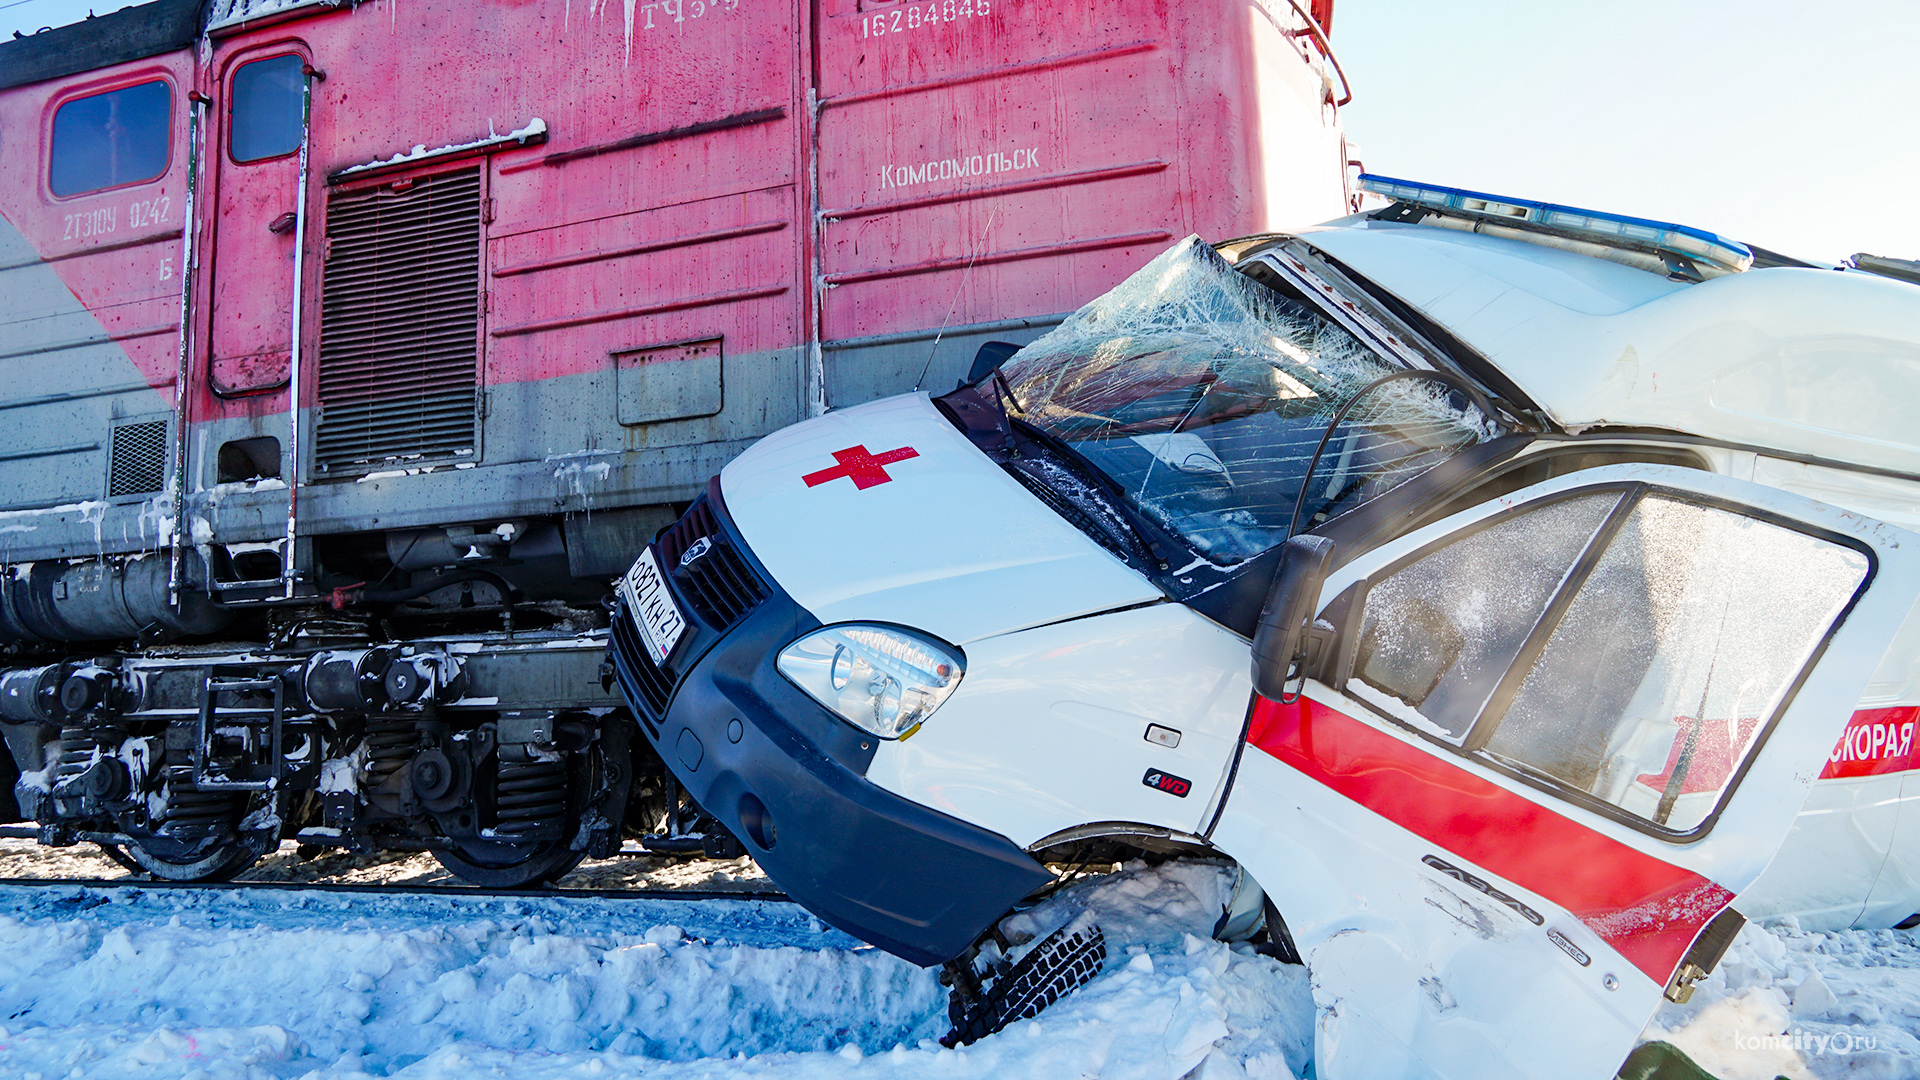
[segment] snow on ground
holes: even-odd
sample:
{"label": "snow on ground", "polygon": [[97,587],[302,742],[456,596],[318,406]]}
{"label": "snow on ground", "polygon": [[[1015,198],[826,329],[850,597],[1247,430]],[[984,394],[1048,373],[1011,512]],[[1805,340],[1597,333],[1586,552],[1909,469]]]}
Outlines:
{"label": "snow on ground", "polygon": [[[792,903],[750,899],[679,901],[528,894],[521,896],[0,885],[0,1077],[17,1078],[410,1080],[765,1077],[775,1080],[838,1078],[1102,1077],[1117,1080],[1291,1080],[1308,1072],[1314,1011],[1304,970],[1208,939],[1232,881],[1219,866],[1186,863],[1126,870],[1067,889],[1034,917],[1050,925],[1087,910],[1107,934],[1109,959],[1102,975],[1041,1015],[964,1049],[941,1049],[946,995],[934,972],[916,968],[825,927]],[[1803,932],[1791,923],[1747,928],[1687,1006],[1665,1005],[1645,1035],[1674,1042],[1722,1080],[1920,1076],[1920,935],[1907,931]],[[767,888],[752,866],[628,858],[587,865],[576,884]],[[274,880],[420,881],[439,869],[427,859],[331,857],[305,863],[286,851],[252,872]],[[39,854],[43,874],[83,872],[90,865],[86,846]],[[24,852],[0,848],[0,876],[19,876],[34,863]]]}
{"label": "snow on ground", "polygon": [[1794,1078],[1902,1078],[1920,1076],[1920,934],[1897,930],[1803,932],[1791,918],[1770,927],[1746,926],[1713,974],[1699,984],[1688,1005],[1664,1005],[1645,1031],[1645,1038],[1671,1041],[1721,1080],[1771,1080],[1778,1075]]}
{"label": "snow on ground", "polygon": [[571,1080],[588,1077],[1072,1077],[1177,1079],[1197,1069],[1205,1077],[1295,1077],[1306,1068],[1312,1010],[1303,970],[1207,938],[1226,892],[1227,874],[1215,866],[1188,864],[1132,871],[1075,887],[1058,901],[1086,905],[1108,926],[1113,955],[1103,975],[1042,1015],[964,1049],[941,1049],[946,996],[933,971],[918,969],[822,926],[795,905],[766,901],[412,895],[37,886],[0,886],[0,1076],[24,1078],[351,1078]]}

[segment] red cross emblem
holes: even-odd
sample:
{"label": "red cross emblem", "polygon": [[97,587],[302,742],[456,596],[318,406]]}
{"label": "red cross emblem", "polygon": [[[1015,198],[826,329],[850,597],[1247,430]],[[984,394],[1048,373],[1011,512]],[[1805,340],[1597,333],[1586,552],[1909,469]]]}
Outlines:
{"label": "red cross emblem", "polygon": [[870,453],[862,444],[832,453],[838,466],[807,474],[803,478],[809,488],[843,477],[851,478],[858,489],[862,490],[893,480],[884,470],[885,465],[919,456],[916,450],[908,446],[875,454]]}

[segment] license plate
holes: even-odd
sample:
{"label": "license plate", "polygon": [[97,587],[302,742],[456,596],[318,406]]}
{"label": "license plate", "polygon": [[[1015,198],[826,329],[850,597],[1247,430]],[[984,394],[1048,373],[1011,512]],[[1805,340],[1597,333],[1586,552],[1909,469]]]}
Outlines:
{"label": "license plate", "polygon": [[634,616],[645,645],[656,664],[664,666],[667,658],[686,629],[687,623],[668,589],[651,548],[645,550],[621,581],[620,588]]}

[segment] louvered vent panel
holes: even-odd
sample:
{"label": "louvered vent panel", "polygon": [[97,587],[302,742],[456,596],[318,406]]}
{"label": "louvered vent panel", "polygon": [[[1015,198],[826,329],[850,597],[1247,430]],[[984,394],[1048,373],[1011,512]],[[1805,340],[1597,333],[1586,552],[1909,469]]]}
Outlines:
{"label": "louvered vent panel", "polygon": [[316,461],[323,470],[348,469],[402,457],[446,457],[475,447],[480,230],[480,172],[476,169],[419,179],[404,192],[386,188],[336,195],[329,199],[318,393],[322,411],[316,436]]}
{"label": "louvered vent panel", "polygon": [[109,464],[108,497],[156,492],[164,487],[167,458],[167,422],[163,420],[122,425],[112,429]]}

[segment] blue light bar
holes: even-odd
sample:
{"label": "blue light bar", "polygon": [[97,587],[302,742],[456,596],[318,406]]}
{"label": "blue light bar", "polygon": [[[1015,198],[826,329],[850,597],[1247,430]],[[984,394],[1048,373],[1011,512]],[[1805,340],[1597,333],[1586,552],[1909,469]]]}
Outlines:
{"label": "blue light bar", "polygon": [[1367,174],[1358,178],[1364,190],[1407,204],[1486,221],[1518,229],[1545,232],[1607,246],[1671,253],[1733,273],[1750,268],[1754,253],[1743,244],[1709,232],[1687,226]]}

